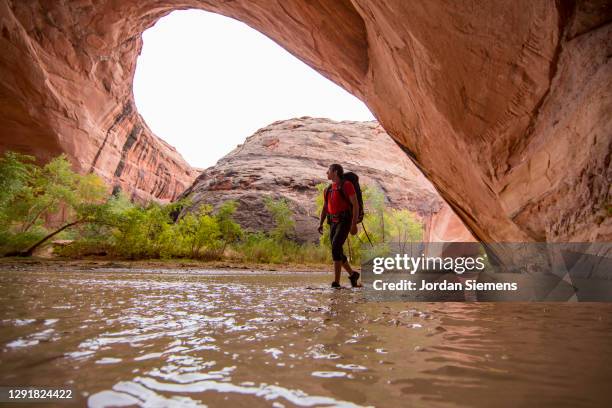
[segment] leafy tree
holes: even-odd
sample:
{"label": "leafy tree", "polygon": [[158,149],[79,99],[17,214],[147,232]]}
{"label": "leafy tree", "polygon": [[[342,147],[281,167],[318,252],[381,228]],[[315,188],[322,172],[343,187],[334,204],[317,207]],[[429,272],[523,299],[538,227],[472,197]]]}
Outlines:
{"label": "leafy tree", "polygon": [[172,228],[173,224],[169,213],[174,209],[170,206],[165,206],[155,203],[151,203],[145,208],[139,207],[134,205],[120,212],[118,219],[120,220],[113,230],[113,242],[116,252],[120,255],[130,258],[155,257],[166,256],[172,252],[172,247],[176,244],[174,240]]}
{"label": "leafy tree", "polygon": [[264,200],[266,208],[271,214],[275,223],[275,227],[270,232],[271,237],[280,242],[288,239],[295,235],[295,223],[292,210],[289,207],[288,203],[285,198],[281,199],[275,200],[268,196]]}
{"label": "leafy tree", "polygon": [[[66,229],[84,222],[92,210],[92,205],[102,203],[106,195],[106,187],[101,179],[93,174],[81,175],[72,171],[70,164],[64,155],[58,156],[41,168],[32,164],[30,157],[7,152],[0,165],[2,175],[14,178],[10,180],[3,180],[3,186],[7,188],[2,194],[2,217],[2,227],[5,237],[12,242],[14,249],[10,254],[29,255],[40,245]],[[45,220],[56,213],[61,209],[64,213],[65,223],[50,233],[46,233],[44,226]]]}
{"label": "leafy tree", "polygon": [[20,154],[8,151],[0,159],[0,218],[0,222],[6,222],[6,216],[5,212],[8,210],[8,206],[15,198],[19,194],[27,187],[31,180],[35,167],[32,163],[34,162],[34,157]]}
{"label": "leafy tree", "polygon": [[177,224],[178,233],[182,239],[183,243],[189,249],[189,255],[193,258],[198,258],[203,247],[213,248],[218,244],[218,240],[221,236],[221,232],[217,220],[210,215],[212,208],[210,205],[202,205],[196,213],[189,213],[182,217]]}
{"label": "leafy tree", "polygon": [[219,229],[222,242],[221,255],[225,250],[228,245],[237,242],[243,235],[242,227],[233,220],[233,216],[237,208],[237,203],[234,199],[223,203],[217,210],[215,216]]}
{"label": "leafy tree", "polygon": [[[18,197],[23,195],[29,189],[34,171],[36,167],[32,164],[35,159],[31,156],[27,156],[12,152],[7,152],[0,159],[0,246],[12,246],[20,247],[32,241],[32,237],[19,237],[20,239],[15,238],[11,228],[16,218],[16,213],[21,213],[24,211],[15,207],[22,205]],[[36,233],[34,239],[39,235]]]}
{"label": "leafy tree", "polygon": [[386,231],[385,226],[386,219],[388,216],[385,205],[384,196],[383,192],[381,190],[367,186],[364,196],[364,201],[368,209],[368,215],[364,220],[363,224],[366,226],[371,238],[375,242],[385,242],[386,240],[388,231]]}
{"label": "leafy tree", "polygon": [[413,213],[404,209],[402,210],[392,210],[389,215],[389,234],[395,242],[402,243],[420,241],[423,239],[423,229],[422,224],[418,221]]}

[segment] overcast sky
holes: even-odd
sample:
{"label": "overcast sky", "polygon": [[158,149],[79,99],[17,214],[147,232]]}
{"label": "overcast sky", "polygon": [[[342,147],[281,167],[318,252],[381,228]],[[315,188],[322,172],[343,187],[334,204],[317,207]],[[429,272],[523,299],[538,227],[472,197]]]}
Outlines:
{"label": "overcast sky", "polygon": [[337,120],[374,120],[373,116],[362,102],[306,65],[268,38],[242,23],[220,15],[196,10],[174,12],[160,20],[143,34],[144,43],[141,55],[138,59],[134,83],[134,95],[138,110],[154,133],[176,147],[191,165],[204,168],[212,165],[258,129],[278,120],[302,116],[325,117]]}

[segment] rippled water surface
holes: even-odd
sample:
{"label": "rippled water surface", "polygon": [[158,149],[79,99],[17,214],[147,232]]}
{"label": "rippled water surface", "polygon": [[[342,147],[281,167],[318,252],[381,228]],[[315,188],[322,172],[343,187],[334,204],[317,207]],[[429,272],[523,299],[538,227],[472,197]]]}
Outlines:
{"label": "rippled water surface", "polygon": [[57,406],[245,407],[334,406],[449,406],[612,406],[612,306],[605,304],[532,304],[366,303],[360,289],[333,290],[328,288],[331,274],[203,271],[47,270],[0,270],[0,385],[70,387],[76,391],[77,399]]}

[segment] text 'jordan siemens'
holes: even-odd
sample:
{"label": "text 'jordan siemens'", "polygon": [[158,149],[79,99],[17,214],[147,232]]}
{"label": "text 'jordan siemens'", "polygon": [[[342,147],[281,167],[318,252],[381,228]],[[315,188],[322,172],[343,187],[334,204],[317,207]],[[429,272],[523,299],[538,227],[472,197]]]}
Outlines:
{"label": "text 'jordan siemens'", "polygon": [[[404,255],[397,254],[393,257],[375,257],[372,261],[372,273],[379,275],[386,271],[405,271],[412,275],[419,271],[445,270],[454,272],[459,275],[471,271],[483,271],[485,267],[485,257],[477,257],[411,257]],[[474,279],[469,279],[463,282],[456,282],[447,280],[432,282],[424,281],[416,282],[408,280],[402,280],[398,282],[387,282],[379,279],[373,281],[372,286],[374,290],[399,290],[412,291],[416,290],[423,291],[440,290],[444,291],[469,290],[491,290],[514,291],[518,289],[518,284],[514,282],[478,282]]]}

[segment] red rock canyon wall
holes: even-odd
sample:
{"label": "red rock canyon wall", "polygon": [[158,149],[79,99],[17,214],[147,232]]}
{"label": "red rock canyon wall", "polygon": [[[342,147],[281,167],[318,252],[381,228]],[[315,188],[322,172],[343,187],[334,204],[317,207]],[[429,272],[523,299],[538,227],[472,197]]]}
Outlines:
{"label": "red rock canyon wall", "polygon": [[[426,227],[425,240],[431,238],[439,242],[475,240],[467,229],[398,145],[387,135],[377,122],[334,121],[322,118],[301,117],[275,122],[260,129],[212,166],[203,171],[194,182],[184,193],[192,202],[190,210],[198,209],[202,204],[210,204],[216,207],[229,200],[235,200],[239,205],[234,218],[247,230],[268,231],[275,225],[265,205],[265,197],[284,198],[295,215],[295,239],[299,241],[319,242],[320,236],[317,230],[320,214],[317,210],[315,198],[321,195],[316,186],[321,183],[327,184],[326,171],[331,163],[341,163],[347,171],[354,171],[359,175],[362,188],[369,188],[380,192],[388,208],[410,210]],[[375,211],[366,204],[365,212]]]}
{"label": "red rock canyon wall", "polygon": [[77,170],[94,171],[101,176],[114,188],[119,187],[134,199],[142,201],[153,199],[165,201],[173,199],[191,184],[197,173],[173,148],[153,134],[136,111],[132,93],[132,79],[141,42],[120,37],[122,32],[109,33],[115,38],[108,44],[109,38],[102,39],[95,33],[118,26],[106,26],[108,20],[91,5],[100,2],[69,2],[63,7],[60,2],[0,1],[1,46],[2,52],[0,71],[1,125],[0,150],[14,150],[33,155],[43,161],[65,152]]}
{"label": "red rock canyon wall", "polygon": [[0,0],[0,47],[1,147],[27,151],[44,158],[65,151],[81,169],[93,168],[114,183],[137,193],[170,198],[194,175],[178,154],[150,133],[134,109],[131,88],[136,58],[142,45],[141,32],[174,9],[199,8],[233,17],[264,33],[318,71],[365,101],[388,133],[403,146],[405,151],[478,238],[485,241],[599,241],[612,240],[612,218],[610,214],[612,128],[611,1],[498,0],[459,2],[439,0],[419,1],[322,0],[273,2],[266,0],[208,1],[186,0],[68,0],[64,1]]}

